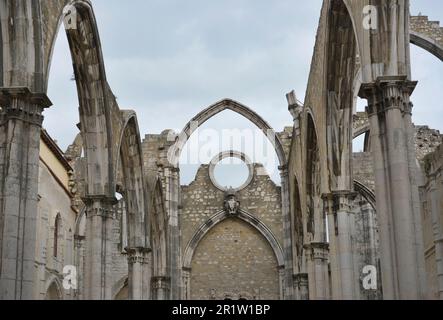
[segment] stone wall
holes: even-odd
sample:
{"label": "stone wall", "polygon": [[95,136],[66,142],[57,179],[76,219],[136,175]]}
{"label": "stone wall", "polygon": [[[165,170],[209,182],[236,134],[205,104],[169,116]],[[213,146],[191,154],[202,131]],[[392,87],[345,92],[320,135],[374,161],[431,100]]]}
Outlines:
{"label": "stone wall", "polygon": [[[239,294],[248,299],[254,298],[278,299],[280,295],[279,274],[276,256],[267,240],[253,226],[234,218],[229,218],[212,227],[198,244],[192,261],[191,280],[190,286],[191,298],[206,299],[211,298],[223,298],[219,295],[235,295],[230,298],[239,298]],[[198,229],[212,217],[224,209],[225,193],[214,186],[209,178],[209,165],[202,165],[198,171],[195,179],[189,186],[182,186],[181,213],[179,219],[182,255]],[[240,208],[246,211],[262,222],[273,234],[282,248],[283,241],[283,223],[281,203],[281,188],[275,185],[268,175],[264,175],[264,169],[262,165],[254,164],[254,174],[251,183],[242,190],[237,192],[237,198],[240,202]]]}
{"label": "stone wall", "polygon": [[255,228],[239,219],[233,218],[224,221],[213,227],[200,243],[195,253],[192,264],[191,283],[191,299],[245,299],[250,300],[271,299],[275,300],[279,299],[279,277],[276,258],[268,242]]}
{"label": "stone wall", "polygon": [[415,126],[416,131],[415,134],[415,141],[417,160],[422,161],[425,157],[425,156],[435,151],[438,146],[442,143],[443,137],[438,130],[432,129],[427,126]]}
{"label": "stone wall", "polygon": [[425,174],[425,182],[424,186],[420,188],[421,204],[421,213],[423,226],[425,253],[425,263],[428,286],[428,299],[443,299],[443,205],[443,177],[442,173],[443,167],[443,146],[439,146],[436,151],[426,156],[423,162],[423,167]]}
{"label": "stone wall", "polygon": [[[40,160],[39,171],[39,196],[37,220],[37,233],[35,271],[35,285],[34,289],[35,295],[35,299],[74,299],[74,290],[64,290],[61,285],[63,280],[63,268],[68,265],[74,265],[74,236],[76,213],[71,207],[71,197],[52,174],[49,167]],[[57,243],[57,252],[56,257],[54,254],[55,220],[58,213],[60,217],[60,222]]]}
{"label": "stone wall", "polygon": [[416,32],[436,41],[440,46],[443,46],[443,27],[441,27],[439,21],[430,21],[428,16],[421,15],[419,16],[412,16],[410,19],[410,27],[413,32]]}
{"label": "stone wall", "polygon": [[362,183],[366,186],[372,190],[374,190],[375,186],[373,168],[373,161],[371,153],[367,152],[362,152],[358,153],[353,153],[353,169],[354,179]]}

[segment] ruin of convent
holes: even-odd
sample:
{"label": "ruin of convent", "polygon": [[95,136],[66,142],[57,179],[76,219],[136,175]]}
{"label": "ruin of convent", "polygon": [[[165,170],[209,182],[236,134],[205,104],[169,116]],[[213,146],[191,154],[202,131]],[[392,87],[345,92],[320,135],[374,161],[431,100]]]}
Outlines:
{"label": "ruin of convent", "polygon": [[[443,158],[442,135],[431,127],[414,125],[412,94],[417,83],[411,73],[410,44],[417,45],[443,61],[443,28],[425,16],[410,16],[408,0],[351,0],[323,0],[304,103],[297,101],[293,92],[287,95],[287,127],[276,132],[252,107],[229,98],[215,102],[190,119],[181,132],[166,130],[161,134],[140,133],[136,112],[121,109],[108,83],[92,1],[85,0],[0,0],[0,299],[152,299],[259,300],[264,299],[307,300],[330,299],[443,299]],[[224,110],[230,110],[244,117],[270,138],[276,154],[281,182],[277,185],[258,163],[253,163],[241,150],[223,150],[209,163],[202,163],[193,182],[187,185],[181,183],[179,165],[182,149],[196,128]],[[62,151],[44,129],[45,109],[53,105],[47,92],[52,52],[58,32],[66,32],[71,53],[79,104],[79,134],[66,151]],[[248,176],[244,184],[236,188],[225,188],[214,177],[214,167],[225,158],[235,158],[247,164]],[[363,12],[370,5],[378,17],[376,26],[369,25]],[[362,152],[353,152],[353,140],[362,135],[366,138]],[[367,100],[366,112],[356,112],[357,97]],[[76,274],[66,285],[66,274]]]}

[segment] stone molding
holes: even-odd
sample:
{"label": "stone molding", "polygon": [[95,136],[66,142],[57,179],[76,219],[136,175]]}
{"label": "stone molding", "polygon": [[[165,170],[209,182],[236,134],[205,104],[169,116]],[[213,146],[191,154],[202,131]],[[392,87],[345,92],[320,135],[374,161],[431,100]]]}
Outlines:
{"label": "stone molding", "polygon": [[43,120],[43,116],[42,114],[44,109],[50,107],[52,103],[45,93],[36,93],[32,92],[26,87],[13,87],[11,88],[0,88],[0,106],[3,108],[2,113],[8,119],[17,119],[32,124],[36,125],[41,127]]}
{"label": "stone molding", "polygon": [[391,109],[399,109],[402,113],[411,114],[412,110],[412,104],[409,98],[413,92],[418,82],[408,80],[406,76],[384,76],[377,78],[376,82],[370,83],[362,84],[359,94],[360,97],[368,100],[368,104],[366,111],[370,117],[387,111]]}

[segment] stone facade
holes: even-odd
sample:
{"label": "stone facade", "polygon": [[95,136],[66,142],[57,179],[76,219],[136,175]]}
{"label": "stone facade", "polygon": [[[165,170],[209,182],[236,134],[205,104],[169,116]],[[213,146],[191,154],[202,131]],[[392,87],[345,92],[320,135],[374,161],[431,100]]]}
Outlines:
{"label": "stone facade", "polygon": [[441,144],[435,151],[425,157],[423,167],[425,174],[425,184],[420,189],[422,213],[422,217],[424,232],[425,256],[427,280],[429,288],[428,295],[429,299],[443,299],[443,199],[443,181],[442,177],[443,161],[443,147]]}
{"label": "stone facade", "polygon": [[[191,265],[190,276],[189,290],[191,299],[204,299],[228,297],[232,298],[236,297],[248,299],[280,299],[282,287],[279,278],[279,267],[276,256],[267,240],[256,228],[233,216],[212,227],[200,242],[196,244],[191,244],[202,225],[210,223],[212,217],[224,209],[225,192],[216,188],[209,178],[209,165],[204,165],[198,170],[195,180],[188,186],[182,186],[182,206],[179,223],[181,231],[182,249],[182,256],[190,245],[196,246]],[[281,246],[283,242],[283,225],[281,203],[281,188],[275,185],[268,175],[263,174],[264,169],[262,165],[255,164],[253,177],[249,185],[236,193],[236,199],[240,204],[240,209],[246,211],[265,225],[273,235]]]}

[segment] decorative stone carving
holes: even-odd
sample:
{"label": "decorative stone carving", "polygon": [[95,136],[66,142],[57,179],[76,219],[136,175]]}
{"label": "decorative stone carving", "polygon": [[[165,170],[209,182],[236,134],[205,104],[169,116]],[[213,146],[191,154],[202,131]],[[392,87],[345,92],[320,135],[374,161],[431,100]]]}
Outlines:
{"label": "decorative stone carving", "polygon": [[229,215],[237,215],[239,212],[240,203],[237,199],[236,197],[236,193],[234,189],[231,188],[226,192],[224,204],[224,208]]}

